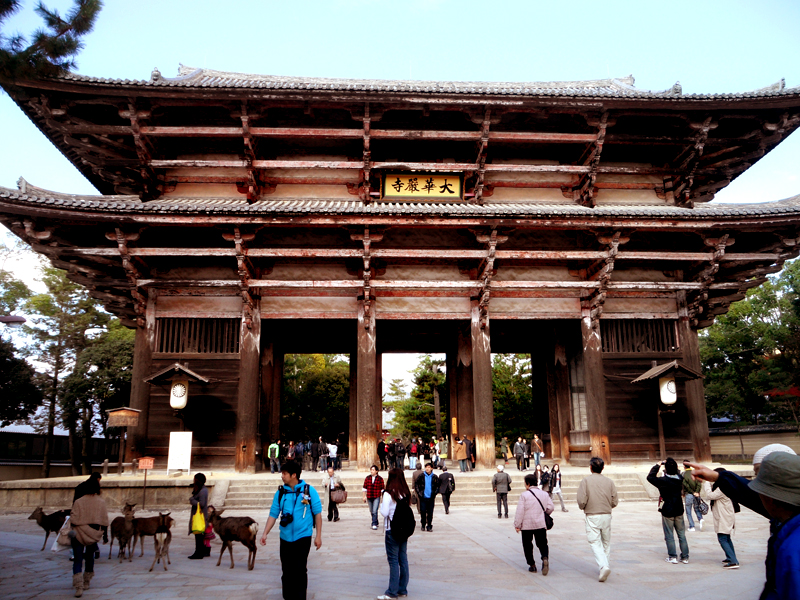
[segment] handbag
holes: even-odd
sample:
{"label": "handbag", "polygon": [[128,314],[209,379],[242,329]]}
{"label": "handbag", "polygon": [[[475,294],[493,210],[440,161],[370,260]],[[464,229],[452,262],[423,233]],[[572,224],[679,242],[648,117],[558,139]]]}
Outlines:
{"label": "handbag", "polygon": [[708,504],[698,496],[699,497],[695,497],[695,503],[697,508],[702,515],[707,515],[709,508]]}
{"label": "handbag", "polygon": [[332,502],[336,504],[340,504],[346,502],[347,498],[347,491],[340,488],[338,488],[331,491],[330,497]]}
{"label": "handbag", "polygon": [[61,550],[66,549],[71,546],[71,541],[69,534],[71,528],[69,522],[71,517],[67,516],[64,523],[57,536],[51,548],[51,552],[57,552]]}
{"label": "handbag", "polygon": [[191,534],[205,534],[206,530],[206,524],[204,516],[202,511],[198,504],[197,510],[192,517],[191,526]]}
{"label": "handbag", "polygon": [[539,503],[544,515],[545,519],[546,529],[551,530],[554,525],[554,521],[550,515],[546,513],[541,502],[532,490],[529,490],[530,492]]}

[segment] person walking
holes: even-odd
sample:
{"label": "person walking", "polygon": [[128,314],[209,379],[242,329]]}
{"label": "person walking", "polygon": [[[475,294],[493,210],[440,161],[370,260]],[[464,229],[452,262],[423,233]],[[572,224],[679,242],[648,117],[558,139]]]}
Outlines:
{"label": "person walking", "polygon": [[536,464],[534,470],[533,474],[535,477],[536,483],[536,487],[541,490],[543,486],[545,479],[543,470],[541,464]]}
{"label": "person walking", "polygon": [[397,467],[396,454],[396,440],[390,440],[386,443],[387,457],[387,469],[390,470]]}
{"label": "person walking", "polygon": [[280,518],[280,550],[279,554],[282,568],[282,596],[284,600],[305,600],[308,582],[307,565],[313,532],[312,527],[316,528],[314,544],[317,551],[322,547],[322,534],[321,501],[315,488],[300,479],[301,466],[293,461],[288,461],[282,466],[281,475],[283,484],[274,494],[266,526],[259,541],[262,546],[266,546],[267,536]]}
{"label": "person walking", "polygon": [[592,457],[590,461],[590,475],[582,480],[579,486],[577,497],[578,507],[585,512],[585,525],[588,542],[594,554],[599,570],[598,580],[602,583],[606,581],[611,572],[610,565],[611,513],[613,508],[618,505],[617,491],[614,482],[601,474],[604,468],[604,461],[598,457]]}
{"label": "person walking", "polygon": [[[103,476],[97,472],[92,472],[87,480],[84,481],[77,485],[74,491],[73,498],[73,504],[80,498],[87,494],[91,490],[95,489],[95,482],[98,486]],[[103,526],[103,544],[108,543],[108,526]],[[74,560],[74,551],[70,548],[70,560]],[[96,550],[94,558],[99,560],[99,549]]]}
{"label": "person walking", "polygon": [[522,534],[522,544],[526,561],[529,566],[529,571],[535,573],[537,569],[533,553],[533,542],[534,538],[540,554],[542,563],[542,575],[546,576],[549,571],[549,552],[545,514],[551,514],[554,509],[552,501],[548,495],[536,487],[534,474],[525,475],[524,482],[526,490],[520,496],[515,515],[514,524],[516,532]]}
{"label": "person walking", "polygon": [[419,497],[415,490],[416,481],[424,472],[422,467],[422,463],[417,463],[416,468],[412,471],[411,488],[410,486],[411,491],[410,504],[416,506],[419,515],[421,514],[421,510],[419,502]]}
{"label": "person walking", "polygon": [[101,495],[99,480],[90,478],[85,484],[82,496],[75,501],[71,508],[70,519],[70,542],[74,557],[72,568],[73,577],[72,582],[75,592],[74,597],[81,597],[84,590],[89,589],[94,573],[94,567],[95,553],[99,550],[97,545],[103,536],[103,531],[109,524],[107,506]]}
{"label": "person walking", "polygon": [[329,464],[325,475],[323,475],[322,482],[327,491],[325,495],[325,502],[327,506],[327,520],[336,522],[340,521],[339,514],[338,504],[334,502],[331,497],[332,492],[337,489],[345,489],[340,477],[335,471],[333,466]]}
{"label": "person walking", "polygon": [[463,440],[457,440],[456,444],[455,453],[455,458],[459,463],[460,471],[464,472],[468,471],[467,464],[468,452],[468,448],[465,442],[466,437],[465,435]]}
{"label": "person walking", "polygon": [[399,438],[396,441],[395,448],[396,464],[398,469],[404,470],[405,466],[405,461],[406,447]]}
{"label": "person walking", "polygon": [[562,476],[559,464],[554,464],[550,476],[551,499],[553,495],[557,495],[560,501],[561,508],[562,512],[569,512],[564,503],[562,492]]}
{"label": "person walking", "polygon": [[433,469],[430,462],[425,465],[424,473],[417,478],[414,484],[415,491],[418,498],[419,506],[421,529],[430,532],[432,531],[432,520],[435,504],[435,497],[439,489],[439,479],[437,475],[433,473]]}
{"label": "person walking", "polygon": [[447,460],[449,456],[449,443],[448,439],[444,436],[440,436],[438,444],[439,444],[439,453],[441,468],[442,466],[443,470],[447,463]]}
{"label": "person walking", "polygon": [[338,469],[338,444],[334,442],[329,444],[328,443],[329,461],[329,465],[334,468],[334,470]]}
{"label": "person walking", "polygon": [[530,468],[531,446],[530,442],[528,442],[526,438],[523,438],[523,442],[525,450],[524,459],[525,457],[525,468],[522,470],[526,470]]}
{"label": "person walking", "polygon": [[731,536],[735,527],[735,514],[739,509],[739,505],[726,496],[719,488],[713,489],[711,483],[704,482],[703,487],[710,502],[710,508],[712,513],[715,532],[719,543],[725,555],[723,563],[723,568],[730,570],[738,569],[740,565],[736,555]]}
{"label": "person walking", "polygon": [[513,452],[516,460],[518,471],[525,471],[524,455],[525,457],[525,448],[522,437],[518,437],[517,441],[514,445]]}
{"label": "person walking", "polygon": [[316,441],[310,444],[310,452],[312,464],[311,470],[315,472],[318,470],[319,465],[320,449],[320,445],[318,441]]}
{"label": "person walking", "polygon": [[468,450],[470,458],[470,466],[471,466],[470,470],[475,470],[476,466],[477,454],[476,456],[477,449],[477,445],[475,436],[471,441],[469,439],[469,445]]}
{"label": "person walking", "polygon": [[508,504],[507,497],[511,487],[512,480],[510,476],[504,472],[504,465],[497,465],[497,473],[494,474],[491,482],[493,490],[496,494],[498,519],[501,519],[501,504],[504,508],[505,518],[508,518]]}
{"label": "person walking", "polygon": [[540,461],[543,456],[543,447],[541,442],[537,434],[534,434],[532,443],[531,444],[531,451],[534,459],[535,465],[537,468],[540,464]]}
{"label": "person walking", "polygon": [[700,492],[702,488],[703,482],[695,479],[692,475],[692,469],[686,466],[683,476],[682,482],[686,515],[688,522],[690,532],[695,532],[695,526],[693,519],[692,510],[695,511],[700,530],[702,531],[704,526],[703,515],[699,508]]}
{"label": "person walking", "polygon": [[375,464],[370,467],[370,473],[365,479],[362,490],[364,502],[369,505],[371,516],[371,526],[372,530],[378,530],[378,514],[381,498],[385,487],[383,478],[378,473],[378,468]]}
{"label": "person walking", "polygon": [[328,459],[330,454],[328,446],[324,441],[322,437],[319,437],[320,472],[326,472],[328,468]]}
{"label": "person walking", "polygon": [[[208,490],[205,485],[206,481],[206,476],[202,473],[198,473],[194,476],[192,488],[192,493],[190,500],[191,508],[189,522],[189,533],[192,534],[192,519],[198,511],[202,512],[206,526],[208,523],[208,514],[207,510],[208,502]],[[206,549],[205,543],[205,532],[194,534],[195,540],[195,552],[187,558],[192,560],[201,559],[210,555],[210,548]]]}
{"label": "person walking", "polygon": [[453,475],[449,473],[446,465],[441,465],[442,472],[439,476],[439,493],[442,497],[445,513],[449,515],[450,497],[455,489],[455,480]]}
{"label": "person walking", "polygon": [[382,437],[378,442],[377,449],[377,453],[379,458],[380,470],[387,470],[387,459],[386,461],[387,454],[385,441]]}
{"label": "person walking", "polygon": [[500,442],[500,450],[502,457],[504,461],[504,466],[508,466],[509,450],[508,440],[506,436],[503,436]]}
{"label": "person walking", "polygon": [[288,448],[286,450],[286,459],[289,460],[299,462],[296,455],[297,451],[294,441],[290,440]]}
{"label": "person walking", "polygon": [[407,448],[407,451],[409,459],[409,467],[413,472],[416,468],[417,462],[420,452],[420,448],[417,442],[417,440],[412,438],[410,443]]}
{"label": "person walking", "polygon": [[435,468],[440,468],[439,445],[434,435],[431,439],[429,446],[429,451],[431,458],[431,462]]}
{"label": "person walking", "polygon": [[399,503],[406,503],[405,510],[410,510],[408,504],[411,493],[407,485],[402,469],[393,468],[389,472],[385,491],[381,505],[381,514],[384,518],[386,555],[389,566],[389,586],[382,596],[377,596],[377,600],[391,600],[408,595],[408,584],[410,576],[407,554],[407,538],[393,536],[391,527]]}
{"label": "person walking", "polygon": [[[677,533],[680,549],[680,562],[687,565],[689,561],[689,548],[685,533],[684,506],[682,497],[683,479],[679,473],[676,461],[669,457],[665,461],[655,464],[647,476],[647,481],[659,490],[663,502],[658,510],[662,515],[662,523],[668,554],[665,560],[669,563],[675,564],[679,563],[674,537]],[[665,474],[661,477],[656,476],[663,465]]]}
{"label": "person walking", "polygon": [[267,452],[270,464],[271,473],[280,473],[280,440],[278,439],[269,445]]}

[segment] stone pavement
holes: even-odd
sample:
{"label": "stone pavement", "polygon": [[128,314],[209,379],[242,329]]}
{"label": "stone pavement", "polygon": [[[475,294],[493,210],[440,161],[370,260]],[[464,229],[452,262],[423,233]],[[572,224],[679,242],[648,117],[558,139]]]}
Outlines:
{"label": "stone pavement", "polygon": [[[458,508],[445,516],[440,500],[435,508],[433,533],[417,531],[409,542],[410,581],[408,598],[522,598],[592,600],[756,599],[763,585],[768,521],[744,508],[738,516],[734,543],[742,568],[727,572],[720,567],[724,555],[717,542],[710,517],[704,532],[687,533],[690,546],[690,565],[664,563],[666,551],[655,502],[624,502],[613,512],[611,574],[607,583],[597,583],[597,570],[584,533],[583,514],[572,504],[569,513],[554,512],[555,526],[549,533],[551,571],[547,577],[527,572],[519,535],[513,530],[513,518],[497,520],[494,506]],[[108,546],[101,546],[101,558],[96,564],[92,589],[84,593],[84,599],[171,598],[276,599],[281,597],[277,525],[264,548],[260,546],[254,571],[247,571],[247,550],[239,543],[234,548],[235,569],[230,570],[227,552],[218,568],[219,540],[212,542],[212,558],[192,562],[186,558],[193,550],[193,539],[186,535],[189,510],[180,506],[171,512],[175,519],[169,572],[157,564],[152,573],[148,572],[154,554],[149,537],[142,559],[135,552],[133,562],[108,560]],[[371,531],[367,507],[343,508],[340,523],[323,522],[323,547],[318,552],[312,548],[309,560],[309,599],[369,599],[383,593],[389,580],[382,531]],[[48,549],[40,553],[44,533],[26,514],[0,514],[0,552],[4,558],[0,576],[0,598],[73,598],[68,551],[53,554]],[[227,510],[226,515],[250,514],[264,528],[267,512]]]}

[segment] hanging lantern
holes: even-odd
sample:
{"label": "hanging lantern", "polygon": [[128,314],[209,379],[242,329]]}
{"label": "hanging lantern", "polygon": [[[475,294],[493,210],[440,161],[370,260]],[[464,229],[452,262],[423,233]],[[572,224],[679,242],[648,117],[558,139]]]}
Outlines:
{"label": "hanging lantern", "polygon": [[176,410],[180,410],[186,407],[188,396],[188,379],[174,379],[172,383],[170,391],[170,406]]}
{"label": "hanging lantern", "polygon": [[675,378],[673,376],[659,377],[659,385],[661,402],[666,405],[672,405],[676,403],[677,399],[677,394]]}

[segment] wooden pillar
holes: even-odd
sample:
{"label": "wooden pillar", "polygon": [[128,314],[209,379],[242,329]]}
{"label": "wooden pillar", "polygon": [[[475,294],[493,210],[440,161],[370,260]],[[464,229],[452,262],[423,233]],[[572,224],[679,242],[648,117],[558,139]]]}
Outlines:
{"label": "wooden pillar", "polygon": [[[532,373],[536,373],[537,363],[544,381],[544,391],[549,421],[551,449],[550,448],[552,458],[563,458],[562,451],[562,440],[558,408],[558,400],[556,392],[555,372],[555,343],[553,331],[549,329],[539,333],[540,337],[531,353]],[[537,392],[536,377],[532,377],[532,392],[535,398]]]}
{"label": "wooden pillar", "polygon": [[277,440],[281,437],[281,429],[280,425],[281,415],[281,403],[283,390],[284,374],[284,365],[285,355],[282,347],[276,342],[273,349],[273,362],[274,364],[272,382],[273,389],[272,394],[272,401],[270,406],[269,423],[269,427],[272,437]]}
{"label": "wooden pillar", "polygon": [[[448,421],[445,425],[443,433],[448,440],[449,449],[453,447],[455,435],[452,425],[454,421],[458,424],[458,381],[456,364],[457,362],[457,343],[450,346],[453,349],[446,353],[446,387],[448,391]],[[449,450],[447,460],[450,461],[454,459],[454,450]]]}
{"label": "wooden pillar", "polygon": [[348,458],[352,465],[357,460],[358,454],[358,435],[357,433],[358,429],[357,374],[357,352],[355,351],[350,353],[349,358],[349,433],[348,437],[349,447],[349,454]]}
{"label": "wooden pillar", "polygon": [[605,384],[603,369],[602,348],[599,326],[595,328],[591,327],[593,323],[590,316],[584,315],[581,320],[581,328],[583,347],[584,371],[586,403],[592,455],[602,458],[606,464],[610,464],[610,451],[608,435],[608,421],[606,405]]}
{"label": "wooden pillar", "polygon": [[155,345],[155,307],[157,292],[153,289],[149,289],[145,317],[145,323],[143,327],[137,327],[135,335],[135,342],[129,407],[140,410],[138,426],[128,428],[128,440],[126,456],[126,461],[130,462],[134,458],[138,458],[145,455],[148,443],[148,431],[151,385],[143,381],[152,374],[152,357]]}
{"label": "wooden pillar", "polygon": [[261,328],[259,299],[255,298],[250,327],[248,327],[244,314],[241,323],[239,377],[237,403],[236,447],[235,471],[245,473],[255,473],[255,468],[260,394],[261,388],[260,383],[261,379],[259,371],[260,363],[260,342]]}
{"label": "wooden pillar", "polygon": [[[687,382],[685,384],[690,433],[693,447],[695,462],[706,462],[711,461],[711,452],[706,408],[702,378]],[[678,332],[684,363],[689,367],[698,371],[702,371],[702,366],[700,361],[698,337],[697,332],[691,325],[687,316],[681,316],[678,322]],[[679,310],[683,312],[681,303],[679,298]],[[685,296],[683,306],[685,308]]]}
{"label": "wooden pillar", "polygon": [[265,460],[268,447],[276,438],[276,433],[271,430],[271,413],[274,396],[275,358],[274,354],[275,346],[273,339],[266,339],[269,335],[266,330],[262,330],[262,346],[260,360],[261,384],[261,397],[259,421],[259,425],[262,460]]}
{"label": "wooden pillar", "polygon": [[494,469],[496,465],[496,451],[494,427],[492,381],[492,371],[489,324],[487,319],[485,325],[481,327],[480,308],[477,300],[472,300],[471,327],[473,375],[476,452],[477,459],[476,466],[487,469]]}
{"label": "wooden pillar", "polygon": [[565,336],[562,325],[556,324],[553,330],[553,341],[552,377],[558,417],[558,422],[561,439],[560,447],[562,459],[569,462],[570,454],[571,406],[571,396]]}
{"label": "wooden pillar", "polygon": [[459,328],[458,337],[458,348],[455,372],[456,379],[457,427],[459,440],[466,434],[471,439],[475,437],[474,392],[471,333],[467,324]]}
{"label": "wooden pillar", "polygon": [[375,406],[377,402],[376,378],[377,364],[375,318],[373,310],[366,314],[363,300],[360,300],[357,327],[357,420],[358,446],[357,450],[358,470],[363,471],[368,471],[370,466],[376,462],[377,456],[377,425],[375,421]]}

